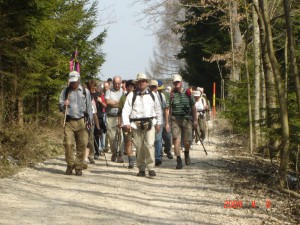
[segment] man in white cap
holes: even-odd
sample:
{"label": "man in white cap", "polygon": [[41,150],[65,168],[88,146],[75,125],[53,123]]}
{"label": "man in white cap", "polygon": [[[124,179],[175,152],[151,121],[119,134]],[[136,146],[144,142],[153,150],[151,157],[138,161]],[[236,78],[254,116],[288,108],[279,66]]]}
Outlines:
{"label": "man in white cap", "polygon": [[[67,164],[66,175],[71,175],[73,170],[75,169],[76,175],[81,176],[84,163],[84,157],[86,148],[88,141],[88,135],[87,128],[91,125],[90,123],[92,120],[93,116],[91,98],[90,92],[80,84],[80,74],[76,71],[72,71],[69,75],[69,86],[62,91],[60,97],[59,104],[61,111],[66,113],[66,119],[64,129],[64,139],[65,155]],[[74,156],[74,151],[73,153],[74,145],[76,148],[76,159]]]}
{"label": "man in white cap", "polygon": [[185,149],[184,153],[185,157],[185,164],[190,166],[190,160],[189,151],[192,139],[193,128],[196,129],[198,124],[196,107],[195,106],[195,100],[191,93],[189,89],[186,90],[182,88],[182,78],[178,73],[173,76],[173,81],[174,89],[167,98],[165,113],[165,121],[166,119],[165,127],[168,132],[170,130],[169,119],[171,115],[172,129],[172,134],[174,146],[174,151],[177,158],[177,164],[176,169],[182,169],[182,163],[180,151],[181,136],[183,133],[183,138]]}
{"label": "man in white cap", "polygon": [[133,131],[134,143],[137,149],[136,151],[137,159],[137,166],[139,170],[137,176],[145,177],[145,170],[148,169],[150,178],[156,176],[156,172],[154,170],[154,150],[155,132],[159,132],[160,128],[162,124],[162,112],[160,104],[156,94],[153,94],[148,88],[148,80],[146,75],[142,73],[138,73],[135,82],[138,89],[128,94],[122,112],[123,128],[128,132]]}

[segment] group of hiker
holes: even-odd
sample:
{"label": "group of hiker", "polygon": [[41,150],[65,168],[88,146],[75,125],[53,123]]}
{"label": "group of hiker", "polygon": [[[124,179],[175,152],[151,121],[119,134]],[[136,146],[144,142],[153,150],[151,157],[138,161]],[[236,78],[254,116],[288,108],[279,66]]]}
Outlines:
{"label": "group of hiker", "polygon": [[[162,165],[164,152],[169,160],[174,158],[171,152],[173,144],[177,163],[176,169],[182,169],[183,165],[180,151],[184,152],[185,165],[191,165],[189,150],[194,139],[196,144],[203,143],[206,133],[206,126],[210,111],[210,105],[205,95],[203,88],[199,87],[183,88],[183,79],[178,73],[172,76],[173,87],[164,87],[162,80],[150,79],[143,73],[138,73],[135,79],[124,81],[119,75],[102,83],[92,79],[82,85],[78,71],[71,71],[69,75],[69,85],[61,93],[59,103],[60,109],[64,114],[64,138],[65,156],[67,165],[66,174],[70,176],[75,168],[75,175],[82,176],[82,170],[87,168],[87,163],[94,163],[100,156],[104,156],[110,150],[112,154],[111,161],[124,164],[124,155],[128,156],[128,169],[134,168],[136,157],[136,165],[138,169],[137,176],[146,176],[146,169],[150,177],[156,177],[155,166]],[[134,156],[133,147],[136,151]]]}

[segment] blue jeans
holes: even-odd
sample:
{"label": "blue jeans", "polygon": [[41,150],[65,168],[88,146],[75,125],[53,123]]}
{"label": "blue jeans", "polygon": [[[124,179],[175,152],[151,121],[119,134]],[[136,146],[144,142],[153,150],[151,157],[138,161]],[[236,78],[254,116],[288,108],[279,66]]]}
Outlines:
{"label": "blue jeans", "polygon": [[154,144],[155,148],[155,159],[161,160],[162,156],[162,135],[163,127],[161,124],[159,132],[156,132],[155,135],[155,140]]}

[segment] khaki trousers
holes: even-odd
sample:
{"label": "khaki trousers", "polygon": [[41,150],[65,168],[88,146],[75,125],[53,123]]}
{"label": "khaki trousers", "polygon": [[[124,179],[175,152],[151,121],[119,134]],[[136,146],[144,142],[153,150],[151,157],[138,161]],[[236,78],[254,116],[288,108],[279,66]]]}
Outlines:
{"label": "khaki trousers", "polygon": [[[121,130],[122,129],[118,127],[119,124],[118,117],[111,117],[107,116],[107,132],[106,134],[108,138],[110,146],[111,152],[116,155],[119,154],[120,156],[123,155],[124,148],[123,141],[123,135]],[[119,151],[119,152],[116,151],[120,150]]]}
{"label": "khaki trousers", "polygon": [[154,145],[155,139],[155,129],[153,125],[152,127],[149,131],[147,130],[132,129],[134,139],[133,140],[134,144],[136,147],[136,153],[137,157],[136,161],[139,171],[145,171],[146,167],[149,171],[153,170],[155,161],[154,157],[155,151]]}
{"label": "khaki trousers", "polygon": [[[85,125],[84,118],[77,120],[71,120],[67,122],[66,123],[64,131],[64,139],[65,155],[66,161],[68,166],[75,166],[75,169],[83,169],[84,159],[85,152],[88,141],[88,133]],[[76,158],[74,155],[74,147],[76,147]]]}

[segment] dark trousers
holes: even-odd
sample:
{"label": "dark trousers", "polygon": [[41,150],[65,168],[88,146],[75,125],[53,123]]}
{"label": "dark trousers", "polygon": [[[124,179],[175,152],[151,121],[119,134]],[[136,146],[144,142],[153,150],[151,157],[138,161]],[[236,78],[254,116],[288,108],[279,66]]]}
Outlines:
{"label": "dark trousers", "polygon": [[164,142],[164,151],[166,154],[170,152],[171,154],[172,144],[172,138],[171,131],[169,132],[166,131],[165,127],[163,127],[162,138]]}

